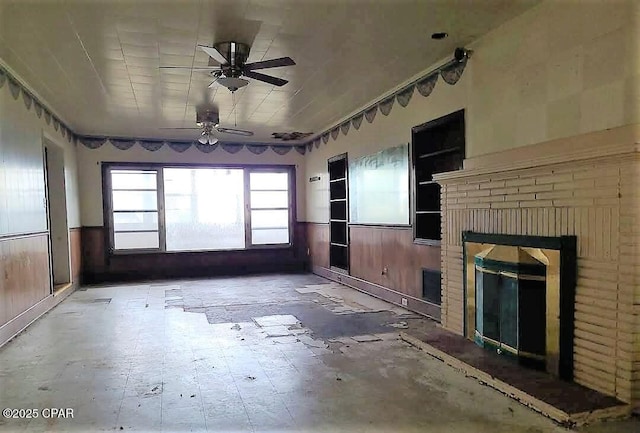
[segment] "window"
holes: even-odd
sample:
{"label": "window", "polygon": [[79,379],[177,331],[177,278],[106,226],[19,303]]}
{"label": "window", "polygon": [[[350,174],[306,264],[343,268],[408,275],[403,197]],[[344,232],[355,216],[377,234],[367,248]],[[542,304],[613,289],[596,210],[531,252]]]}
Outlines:
{"label": "window", "polygon": [[250,195],[251,237],[253,245],[276,244],[289,243],[289,208],[288,177],[287,173],[267,172],[250,172]]}
{"label": "window", "polygon": [[244,169],[194,168],[164,168],[164,191],[166,246],[167,251],[219,250],[245,248],[244,187]]}
{"label": "window", "polygon": [[142,249],[157,249],[160,245],[159,228],[158,187],[158,175],[156,171],[150,170],[119,170],[111,172],[112,198],[111,196],[112,210],[113,244],[115,249],[121,250]]}
{"label": "window", "polygon": [[254,246],[289,245],[291,240],[292,203],[291,198],[291,184],[293,169],[287,168],[205,167],[146,166],[142,169],[113,164],[105,167],[105,194],[108,198],[106,206],[106,214],[110,224],[111,246],[113,251],[144,251],[165,252],[229,250],[250,248]]}
{"label": "window", "polygon": [[464,111],[462,110],[413,128],[412,133],[413,140],[412,153],[415,198],[414,205],[414,236],[417,241],[438,242],[441,238],[441,219],[440,186],[433,178],[434,174],[461,169],[465,153],[465,134]]}

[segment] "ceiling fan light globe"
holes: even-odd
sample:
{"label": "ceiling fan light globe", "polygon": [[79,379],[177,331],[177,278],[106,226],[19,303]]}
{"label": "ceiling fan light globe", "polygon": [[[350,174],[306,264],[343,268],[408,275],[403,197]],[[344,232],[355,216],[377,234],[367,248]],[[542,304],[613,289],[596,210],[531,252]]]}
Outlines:
{"label": "ceiling fan light globe", "polygon": [[221,77],[215,82],[221,85],[228,88],[229,90],[234,91],[247,85],[249,81],[245,79],[233,77]]}
{"label": "ceiling fan light globe", "polygon": [[210,136],[209,135],[208,144],[212,146],[218,143],[218,139],[214,137]]}
{"label": "ceiling fan light globe", "polygon": [[207,137],[203,135],[204,136],[202,136],[198,138],[198,142],[200,142],[202,144],[207,144],[208,142],[208,137]]}

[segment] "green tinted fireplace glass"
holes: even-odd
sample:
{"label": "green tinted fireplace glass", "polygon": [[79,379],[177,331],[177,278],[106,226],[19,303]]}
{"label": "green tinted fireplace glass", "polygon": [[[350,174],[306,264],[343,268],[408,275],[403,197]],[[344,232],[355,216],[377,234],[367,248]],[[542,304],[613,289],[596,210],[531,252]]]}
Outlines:
{"label": "green tinted fireplace glass", "polygon": [[496,341],[500,341],[500,293],[499,284],[500,276],[496,274],[486,272],[482,274],[483,281],[482,285],[483,297],[482,307],[483,309],[483,335],[486,337]]}
{"label": "green tinted fireplace glass", "polygon": [[512,278],[505,276],[501,276],[500,281],[501,288],[500,293],[500,341],[505,344],[515,349],[519,348],[518,347],[518,281],[516,278]]}

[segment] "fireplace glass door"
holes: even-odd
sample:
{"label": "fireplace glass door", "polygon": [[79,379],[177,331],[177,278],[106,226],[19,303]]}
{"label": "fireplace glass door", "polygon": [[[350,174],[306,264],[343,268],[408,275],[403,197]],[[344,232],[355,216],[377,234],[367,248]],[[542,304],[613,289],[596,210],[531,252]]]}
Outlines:
{"label": "fireplace glass door", "polygon": [[490,251],[487,255],[476,255],[475,262],[476,322],[475,341],[481,346],[501,354],[517,358],[520,363],[543,369],[545,368],[546,334],[546,298],[545,265],[536,261],[530,256],[518,255],[523,262],[510,262],[494,259],[496,251]]}

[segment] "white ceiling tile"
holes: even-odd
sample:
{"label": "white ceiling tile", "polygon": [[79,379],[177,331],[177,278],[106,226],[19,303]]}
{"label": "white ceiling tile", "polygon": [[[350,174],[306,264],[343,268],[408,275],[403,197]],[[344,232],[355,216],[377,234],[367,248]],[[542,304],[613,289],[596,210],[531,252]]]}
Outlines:
{"label": "white ceiling tile", "polygon": [[152,47],[135,45],[128,44],[122,43],[122,50],[124,54],[126,60],[131,57],[149,58],[154,59],[158,59],[159,57],[157,46]]}
{"label": "white ceiling tile", "polygon": [[154,58],[135,56],[125,56],[125,62],[129,68],[130,66],[147,67],[152,67],[159,68],[159,63],[158,58]]}
{"label": "white ceiling tile", "polygon": [[176,55],[160,53],[160,57],[159,62],[161,66],[186,66],[191,67],[194,63],[194,59],[193,55],[188,55],[188,52],[181,55]]}
{"label": "white ceiling tile", "polygon": [[[123,136],[147,133],[166,134],[156,127],[170,120],[192,124],[196,110],[204,101],[217,106],[225,123],[251,126],[256,141],[269,141],[271,132],[296,130],[316,132],[413,76],[452,52],[453,46],[464,38],[477,37],[533,5],[537,0],[508,1],[502,0],[466,1],[462,12],[458,2],[422,1],[345,1],[239,0],[164,0],[160,2],[102,0],[98,2],[4,2],[0,0],[0,57],[81,131]],[[290,80],[284,87],[277,87],[251,79],[248,85],[233,94],[219,85],[207,89],[213,79],[205,72],[159,69],[160,65],[207,66],[210,58],[195,44],[211,45],[225,39],[252,44],[248,63],[287,55],[295,60],[296,66],[265,69],[258,72]],[[443,30],[459,35],[458,40],[432,42],[430,32]],[[187,130],[183,137],[194,137]]]}
{"label": "white ceiling tile", "polygon": [[158,28],[157,20],[145,17],[146,13],[140,14],[124,12],[122,15],[114,18],[119,37],[125,35],[138,34],[141,38],[145,34],[151,34],[149,35],[157,34]]}

